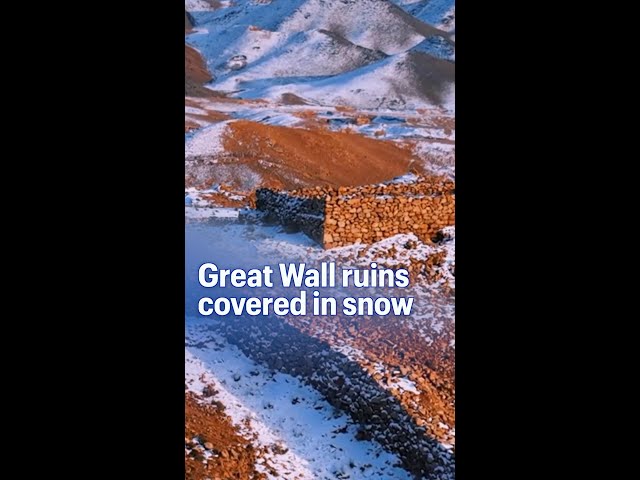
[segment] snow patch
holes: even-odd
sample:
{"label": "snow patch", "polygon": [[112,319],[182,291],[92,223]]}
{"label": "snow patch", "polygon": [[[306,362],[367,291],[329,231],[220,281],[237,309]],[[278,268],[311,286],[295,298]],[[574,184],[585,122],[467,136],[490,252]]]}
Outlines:
{"label": "snow patch", "polygon": [[189,12],[202,12],[211,11],[215,10],[211,3],[205,0],[185,0],[185,10]]}
{"label": "snow patch", "polygon": [[[191,391],[201,394],[205,384],[212,384],[219,392],[215,397],[226,406],[225,412],[245,436],[252,437],[255,445],[264,452],[265,462],[273,466],[280,476],[274,477],[260,463],[256,466],[271,479],[287,478],[305,480],[328,478],[375,479],[411,479],[407,472],[393,465],[399,462],[397,456],[388,453],[375,441],[356,441],[357,427],[344,415],[335,411],[318,392],[290,375],[274,372],[252,361],[236,348],[217,335],[206,330],[206,323],[195,319],[186,319],[186,342],[189,346],[185,347],[185,381]],[[273,450],[274,444],[280,447],[277,454]]]}
{"label": "snow patch", "polygon": [[215,156],[224,153],[224,149],[222,141],[229,120],[213,124],[199,130],[192,134],[187,134],[185,140],[185,158],[200,156]]}

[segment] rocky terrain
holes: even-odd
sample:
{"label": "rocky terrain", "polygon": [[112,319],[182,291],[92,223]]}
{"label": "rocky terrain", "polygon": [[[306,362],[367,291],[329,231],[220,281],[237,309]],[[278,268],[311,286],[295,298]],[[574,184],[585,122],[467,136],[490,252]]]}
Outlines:
{"label": "rocky terrain", "polygon": [[[241,400],[219,399],[235,417],[235,424],[245,438],[268,431],[270,441],[289,446],[296,444],[295,432],[306,432],[308,442],[320,442],[326,439],[316,425],[305,429],[306,420],[301,419],[292,432],[287,425],[246,424],[243,420],[248,415],[255,422],[267,422],[265,415],[288,416],[294,407],[296,394],[284,396],[254,384],[256,369],[268,378],[280,374],[287,376],[283,383],[298,382],[314,391],[314,405],[329,413],[316,421],[321,424],[335,414],[346,423],[335,430],[350,433],[349,444],[371,442],[367,449],[381,449],[394,456],[387,466],[398,466],[415,478],[453,478],[455,442],[455,341],[454,320],[455,278],[452,274],[453,258],[441,263],[441,276],[413,282],[410,291],[402,294],[416,297],[416,308],[410,317],[386,317],[368,316],[349,318],[339,316],[266,318],[236,317],[198,319],[188,310],[185,354],[190,360],[205,359],[206,365],[194,373],[187,373],[188,388],[203,400],[206,384],[198,379],[204,371],[217,390],[221,386],[250,387]],[[412,235],[400,235],[375,244],[323,250],[302,233],[285,233],[280,227],[238,222],[231,214],[234,209],[218,209],[219,216],[187,224],[187,245],[195,246],[187,266],[199,264],[205,259],[223,264],[224,259],[235,258],[242,265],[268,264],[270,260],[316,262],[333,260],[342,265],[368,265],[371,260],[400,264],[423,261],[441,253],[451,257],[454,229],[441,244],[425,245]],[[318,476],[313,469],[288,478],[346,478],[327,473],[325,464],[314,456],[313,466],[322,470],[324,476]],[[236,357],[251,365],[242,373],[219,351],[233,347]],[[394,478],[379,473],[369,476],[347,469],[351,478]],[[195,305],[196,292],[190,292],[186,304]],[[312,454],[306,451],[298,454],[306,459]],[[270,462],[281,476],[282,468]],[[363,460],[358,465],[367,465],[371,461]],[[253,440],[254,448],[262,443]]]}
{"label": "rocky terrain", "polygon": [[[439,207],[434,229],[406,228],[396,214],[389,214],[389,229],[358,223],[370,197],[368,193],[359,204],[335,204],[339,215],[356,215],[330,225],[340,243],[312,237],[254,211],[257,189],[333,192],[346,203],[354,199],[350,193],[375,191],[394,179],[437,178],[450,190],[455,190],[455,6],[452,0],[185,0],[185,218],[187,286],[185,336],[185,479],[453,479],[455,475],[455,250],[454,204],[448,200]],[[412,284],[402,291],[371,289],[370,295],[410,295],[416,300],[410,317],[366,316],[199,317],[194,306],[201,292],[194,288],[196,267],[205,261],[245,268],[280,262],[335,262],[342,268],[368,267],[373,261],[389,268],[408,268]],[[376,227],[381,235],[365,239],[360,232]],[[398,187],[397,200],[410,196],[407,185]],[[338,297],[354,293],[339,288],[330,293]],[[420,203],[419,218],[426,214],[426,206]]]}
{"label": "rocky terrain", "polygon": [[256,453],[250,441],[239,435],[231,420],[224,412],[225,408],[223,404],[215,400],[215,390],[211,387],[198,397],[189,391],[185,396],[185,479],[198,480],[211,477],[216,478],[243,478],[262,479],[267,478],[256,470]]}

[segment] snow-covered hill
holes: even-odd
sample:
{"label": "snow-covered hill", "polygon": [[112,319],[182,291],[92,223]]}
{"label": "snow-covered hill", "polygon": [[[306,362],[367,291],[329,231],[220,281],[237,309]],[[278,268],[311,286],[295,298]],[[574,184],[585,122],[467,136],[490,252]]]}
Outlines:
{"label": "snow-covered hill", "polygon": [[[349,105],[361,108],[374,108],[382,106],[405,108],[434,105],[453,107],[452,95],[455,78],[455,44],[451,36],[452,24],[447,20],[455,11],[451,0],[416,2],[380,0],[243,0],[224,2],[199,0],[185,2],[185,7],[193,20],[194,30],[187,37],[187,42],[200,51],[215,80],[208,87],[225,92],[231,92],[242,98],[276,98],[285,93],[292,92],[309,102],[322,105]],[[438,27],[427,23],[425,19],[433,21]]]}
{"label": "snow-covered hill", "polygon": [[454,67],[452,63],[421,52],[409,52],[392,56],[372,64],[339,75],[318,77],[295,78],[287,77],[275,79],[257,80],[245,82],[239,79],[237,85],[245,98],[277,98],[286,93],[292,93],[313,103],[324,105],[348,105],[363,109],[388,108],[392,109],[419,108],[426,104],[438,105],[450,110],[454,110]]}
{"label": "snow-covered hill", "polygon": [[455,31],[455,0],[392,0],[398,5],[417,18],[436,27],[449,32]]}

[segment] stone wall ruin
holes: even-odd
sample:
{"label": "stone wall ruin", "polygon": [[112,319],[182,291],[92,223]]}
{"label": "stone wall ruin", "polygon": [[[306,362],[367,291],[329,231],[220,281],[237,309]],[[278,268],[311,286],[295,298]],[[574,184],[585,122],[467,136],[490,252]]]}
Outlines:
{"label": "stone wall ruin", "polygon": [[439,177],[423,177],[413,176],[408,180],[398,180],[383,184],[354,187],[319,187],[287,191],[260,189],[256,191],[256,208],[285,226],[301,230],[325,248],[331,248],[360,243],[372,243],[402,233],[413,233],[423,241],[430,241],[442,228],[455,224],[455,184],[450,180]]}

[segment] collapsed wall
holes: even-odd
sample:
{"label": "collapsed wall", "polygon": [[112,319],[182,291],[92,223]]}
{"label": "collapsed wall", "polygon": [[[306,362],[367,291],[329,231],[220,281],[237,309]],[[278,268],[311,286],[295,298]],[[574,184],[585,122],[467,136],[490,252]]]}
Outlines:
{"label": "collapsed wall", "polygon": [[360,427],[356,438],[377,441],[388,451],[398,455],[403,467],[411,473],[416,480],[453,480],[455,476],[455,462],[452,453],[443,448],[436,440],[428,435],[425,428],[417,425],[398,400],[377,384],[375,380],[355,362],[334,350],[326,343],[304,334],[292,326],[278,319],[267,317],[231,317],[222,322],[216,322],[212,327],[251,359],[274,370],[297,377],[318,391],[332,406],[348,415]]}
{"label": "collapsed wall", "polygon": [[407,181],[397,181],[384,184],[355,187],[320,187],[282,192],[266,189],[256,190],[256,207],[285,225],[298,228],[317,241],[326,249],[358,243],[372,243],[402,233],[413,233],[424,241],[430,240],[440,229],[455,224],[455,184],[450,180],[440,177],[414,177]]}
{"label": "collapsed wall", "polygon": [[325,204],[325,200],[320,197],[310,197],[294,196],[289,193],[266,189],[258,189],[256,192],[256,208],[266,213],[267,220],[274,220],[280,223],[284,226],[299,229],[311,238],[319,243],[323,243],[323,228]]}

